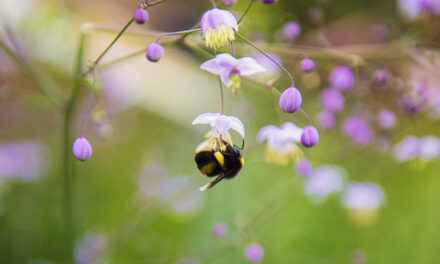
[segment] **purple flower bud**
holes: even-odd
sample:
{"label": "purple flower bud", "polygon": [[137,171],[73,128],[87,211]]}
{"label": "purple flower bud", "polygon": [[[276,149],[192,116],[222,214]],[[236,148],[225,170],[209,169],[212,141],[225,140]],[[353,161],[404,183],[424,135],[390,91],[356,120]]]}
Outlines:
{"label": "purple flower bud", "polygon": [[275,2],[277,2],[277,0],[263,0],[261,1],[265,4],[271,4]]}
{"label": "purple flower bud", "polygon": [[342,93],[339,90],[331,88],[330,88],[323,90],[320,97],[321,103],[323,105],[324,109],[330,112],[337,112],[343,109],[344,107],[344,97]]}
{"label": "purple flower bud", "polygon": [[246,245],[245,251],[244,253],[247,260],[254,262],[260,261],[263,257],[264,253],[264,251],[261,245],[257,243],[252,243],[247,246]]}
{"label": "purple flower bud", "polygon": [[148,12],[144,9],[140,7],[136,9],[134,13],[134,19],[137,24],[143,24],[148,20],[149,16]]}
{"label": "purple flower bud", "polygon": [[314,61],[309,58],[306,58],[301,61],[301,67],[304,72],[310,72],[314,71],[315,67]]}
{"label": "purple flower bud", "polygon": [[371,34],[373,39],[377,42],[383,42],[387,40],[389,35],[389,31],[387,27],[385,25],[379,24],[373,24],[370,29]]}
{"label": "purple flower bud", "polygon": [[227,229],[226,224],[223,222],[217,222],[213,225],[212,230],[213,234],[217,236],[222,236],[226,233]]}
{"label": "purple flower bud", "polygon": [[292,41],[301,33],[301,29],[299,25],[295,22],[289,22],[284,25],[283,30],[284,37],[289,41],[291,42]]}
{"label": "purple flower bud", "polygon": [[319,139],[319,134],[316,128],[310,125],[304,128],[301,137],[301,143],[306,147],[311,147],[318,143]]}
{"label": "purple flower bud", "polygon": [[301,158],[303,159],[298,160],[295,165],[296,169],[298,174],[302,176],[306,176],[310,174],[312,171],[312,165],[309,161],[309,160],[305,158]]}
{"label": "purple flower bud", "polygon": [[148,45],[146,49],[146,56],[149,61],[153,62],[157,62],[160,60],[164,53],[164,49],[163,48],[159,43],[155,42],[153,42]]}
{"label": "purple flower bud", "polygon": [[391,128],[395,125],[396,119],[394,113],[388,110],[381,110],[378,115],[378,120],[381,127],[387,129]]}
{"label": "purple flower bud", "polygon": [[302,103],[302,98],[301,94],[298,89],[293,86],[287,88],[281,95],[279,100],[279,104],[283,111],[288,113],[292,113],[299,109]]}
{"label": "purple flower bud", "polygon": [[325,129],[328,129],[334,126],[335,122],[335,118],[333,113],[328,111],[323,111],[318,114],[318,121],[321,127]]}
{"label": "purple flower bud", "polygon": [[348,67],[344,66],[339,66],[334,68],[330,75],[329,81],[332,87],[336,88],[343,91],[351,89],[354,85],[355,81],[355,77],[353,72]]}
{"label": "purple flower bud", "polygon": [[92,148],[89,142],[86,138],[82,137],[78,137],[74,142],[72,147],[72,151],[76,159],[81,160],[79,161],[84,161],[88,159],[89,159],[92,154]]}
{"label": "purple flower bud", "polygon": [[238,1],[236,0],[222,0],[223,4],[226,5],[231,5],[236,3]]}

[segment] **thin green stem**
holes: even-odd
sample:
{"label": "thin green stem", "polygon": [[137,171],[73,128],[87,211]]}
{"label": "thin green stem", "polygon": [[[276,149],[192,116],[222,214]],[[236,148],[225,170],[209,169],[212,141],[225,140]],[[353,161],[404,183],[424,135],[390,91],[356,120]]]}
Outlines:
{"label": "thin green stem", "polygon": [[245,10],[242,14],[240,18],[239,18],[237,22],[238,24],[243,20],[245,16],[248,12],[253,4],[255,0],[250,0],[250,2],[246,9]]}
{"label": "thin green stem", "polygon": [[214,8],[216,8],[217,7],[215,1],[216,0],[210,0],[213,7]]}
{"label": "thin green stem", "polygon": [[166,36],[173,35],[188,34],[196,32],[201,30],[201,28],[197,28],[193,29],[185,30],[180,31],[170,32],[163,33],[158,36],[156,40],[156,42],[159,42],[162,37]]}
{"label": "thin green stem", "polygon": [[69,259],[68,263],[73,263],[73,258],[72,253],[75,227],[74,223],[73,188],[73,180],[74,170],[71,153],[72,133],[71,128],[75,102],[79,94],[79,91],[82,85],[83,77],[81,74],[83,61],[84,45],[85,40],[84,35],[81,34],[78,49],[76,55],[76,59],[73,77],[72,80],[72,93],[64,111],[63,150],[63,175],[64,197],[63,201],[64,215],[64,220],[66,240],[66,248]]}
{"label": "thin green stem", "polygon": [[265,56],[273,62],[282,70],[287,74],[291,81],[291,85],[294,85],[294,80],[292,76],[288,70],[271,56],[271,55],[267,53],[258,47],[249,40],[237,32],[235,32],[236,35],[243,40],[248,44],[254,48]]}
{"label": "thin green stem", "polygon": [[124,27],[112,41],[107,47],[98,57],[94,62],[94,66],[93,66],[94,68],[96,64],[97,65],[104,56],[113,46],[119,39],[122,35],[134,21],[134,18],[131,18]]}
{"label": "thin green stem", "polygon": [[224,114],[224,95],[222,82],[220,76],[218,77],[219,81],[220,88],[221,102],[221,114]]}
{"label": "thin green stem", "polygon": [[301,108],[299,108],[299,111],[305,116],[307,120],[309,125],[313,125],[312,124],[311,120],[308,114]]}

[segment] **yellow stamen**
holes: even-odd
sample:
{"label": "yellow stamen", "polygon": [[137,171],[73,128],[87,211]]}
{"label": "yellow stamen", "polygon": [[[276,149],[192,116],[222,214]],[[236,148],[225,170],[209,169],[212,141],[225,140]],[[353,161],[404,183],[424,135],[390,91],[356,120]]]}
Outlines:
{"label": "yellow stamen", "polygon": [[233,28],[232,27],[228,27],[222,24],[214,30],[210,29],[206,30],[205,34],[204,35],[206,45],[214,49],[217,49],[221,47],[234,40],[235,38],[235,33]]}
{"label": "yellow stamen", "polygon": [[286,165],[290,160],[294,161],[303,156],[303,154],[302,150],[295,145],[293,145],[289,148],[282,150],[275,149],[267,145],[265,151],[266,160],[267,162],[279,165]]}

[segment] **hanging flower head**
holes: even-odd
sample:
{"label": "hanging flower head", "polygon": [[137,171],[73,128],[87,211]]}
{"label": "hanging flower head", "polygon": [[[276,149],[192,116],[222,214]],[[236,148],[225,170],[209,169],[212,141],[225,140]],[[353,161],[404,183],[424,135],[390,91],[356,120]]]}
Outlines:
{"label": "hanging flower head", "polygon": [[216,57],[205,62],[201,65],[201,69],[205,70],[213,74],[219,75],[223,83],[228,87],[231,87],[235,92],[240,86],[240,76],[247,76],[262,72],[266,70],[254,59],[249,57],[245,57],[237,59],[227,53],[223,53],[216,56]]}
{"label": "hanging flower head", "polygon": [[236,131],[243,137],[245,136],[245,129],[243,123],[237,117],[224,115],[219,113],[203,113],[196,118],[192,123],[193,125],[200,124],[209,124],[212,128],[210,132],[205,135],[206,141],[201,144],[198,149],[202,148],[205,146],[209,149],[221,149],[225,148],[225,142],[233,146],[229,130],[232,129]]}
{"label": "hanging flower head", "polygon": [[238,31],[238,26],[237,21],[234,15],[229,11],[217,8],[213,8],[205,12],[202,17],[200,22],[200,26],[205,40],[206,46],[217,49],[234,40],[235,38],[235,31]]}
{"label": "hanging flower head", "polygon": [[302,150],[295,144],[301,142],[301,136],[303,129],[298,127],[292,123],[287,122],[279,127],[271,125],[262,128],[257,135],[257,139],[261,142],[267,139],[266,154],[266,161],[272,163],[276,164],[283,165],[287,164],[290,160],[295,160],[302,156]]}

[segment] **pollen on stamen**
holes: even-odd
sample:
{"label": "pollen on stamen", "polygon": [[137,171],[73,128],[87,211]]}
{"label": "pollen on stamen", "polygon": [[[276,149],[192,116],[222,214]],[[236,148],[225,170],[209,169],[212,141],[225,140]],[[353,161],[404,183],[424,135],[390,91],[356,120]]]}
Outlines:
{"label": "pollen on stamen", "polygon": [[228,27],[224,25],[220,26],[214,30],[207,30],[205,34],[205,41],[207,46],[214,49],[217,49],[221,47],[234,40],[235,38],[235,33],[233,29]]}

